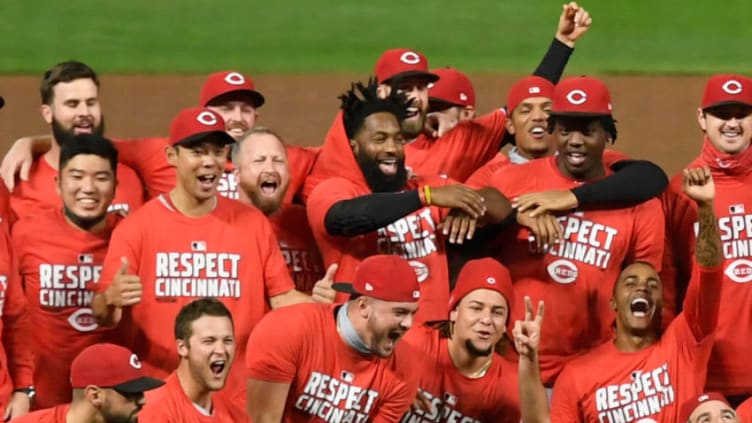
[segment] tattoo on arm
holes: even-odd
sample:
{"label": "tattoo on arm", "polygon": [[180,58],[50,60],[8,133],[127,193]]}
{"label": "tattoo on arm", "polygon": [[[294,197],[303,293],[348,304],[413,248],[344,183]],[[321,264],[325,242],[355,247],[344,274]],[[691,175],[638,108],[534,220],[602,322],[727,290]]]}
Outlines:
{"label": "tattoo on arm", "polygon": [[719,229],[718,229],[716,216],[715,216],[712,203],[704,203],[698,205],[698,210],[699,230],[696,243],[695,252],[697,264],[704,267],[712,267],[720,265],[723,259]]}

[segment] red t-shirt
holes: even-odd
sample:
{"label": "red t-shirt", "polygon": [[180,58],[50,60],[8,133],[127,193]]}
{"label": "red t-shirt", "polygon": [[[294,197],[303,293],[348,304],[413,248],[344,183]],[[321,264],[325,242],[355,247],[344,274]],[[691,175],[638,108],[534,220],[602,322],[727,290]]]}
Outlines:
{"label": "red t-shirt", "polygon": [[[149,137],[132,140],[115,140],[115,145],[120,155],[120,160],[133,168],[143,180],[150,198],[174,189],[176,177],[176,169],[167,163],[165,147],[169,145],[168,139],[159,137]],[[286,145],[290,175],[290,184],[284,199],[285,204],[293,203],[295,196],[299,193],[319,154],[319,147],[305,147]],[[219,182],[218,193],[226,198],[238,199],[238,181],[232,170],[232,166],[229,162]]]}
{"label": "red t-shirt", "polygon": [[[127,257],[130,273],[139,276],[143,285],[143,295],[140,303],[123,309],[123,317],[118,328],[124,344],[140,357],[147,375],[163,379],[177,367],[179,360],[175,347],[173,328],[176,315],[184,305],[197,298],[216,297],[224,303],[233,315],[238,356],[242,357],[249,334],[255,325],[269,309],[268,298],[287,292],[294,288],[276,239],[267,220],[259,210],[235,201],[217,196],[217,206],[210,214],[193,219],[178,212],[168,200],[168,195],[160,195],[121,222],[113,233],[97,291],[102,292],[111,285],[114,274],[121,268],[121,257]],[[233,366],[225,392],[243,399],[245,394],[245,377],[242,366]]]}
{"label": "red t-shirt", "polygon": [[34,328],[32,343],[35,353],[34,385],[38,392],[33,405],[38,408],[48,408],[71,401],[70,368],[73,359],[86,347],[102,341],[107,331],[97,327],[92,315],[91,304],[94,293],[90,286],[98,281],[109,242],[111,231],[121,218],[111,214],[105,231],[95,234],[72,227],[65,219],[61,210],[52,209],[20,219],[13,228],[12,236],[26,295],[31,321]]}
{"label": "red t-shirt", "polygon": [[[55,179],[59,172],[48,164],[43,155],[34,160],[29,173],[29,181],[20,181],[14,189],[11,198],[11,208],[17,219],[34,214],[44,209],[56,209],[62,207],[62,199],[58,193]],[[144,193],[141,181],[133,169],[119,163],[117,167],[117,177],[118,183],[113,201],[107,211],[125,210],[132,212],[140,207],[144,201]]]}
{"label": "red t-shirt", "polygon": [[343,342],[337,330],[335,314],[337,305],[309,304],[295,305],[272,311],[259,323],[249,339],[245,359],[249,378],[268,382],[290,384],[282,421],[290,423],[295,422],[342,421],[388,423],[397,422],[407,410],[415,397],[417,388],[417,378],[413,371],[413,352],[402,342],[397,341],[393,355],[387,358],[361,354]]}
{"label": "red t-shirt", "polygon": [[[731,175],[712,170],[716,191],[714,206],[720,230],[725,269],[722,296],[723,309],[719,316],[713,351],[709,362],[707,390],[721,392],[727,395],[744,395],[752,392],[752,361],[742,358],[752,356],[752,343],[746,334],[752,334],[752,319],[739,316],[752,316],[752,231],[752,172],[740,175]],[[667,225],[666,230],[671,236],[666,238],[668,245],[662,280],[675,281],[678,292],[688,284],[694,251],[697,228],[697,205],[683,193],[680,173],[672,179],[663,197],[663,204]],[[704,161],[698,157],[688,168],[705,166]]]}
{"label": "red t-shirt", "polygon": [[[582,356],[571,361],[562,372],[556,382],[552,399],[551,422],[590,422],[597,421],[609,423],[633,421],[675,423],[678,418],[679,409],[685,401],[702,393],[706,378],[708,361],[713,341],[714,322],[718,315],[722,267],[698,270],[695,275],[699,282],[693,282],[692,292],[685,303],[686,310],[674,319],[656,343],[640,351],[628,353],[617,350],[612,339]],[[706,289],[699,286],[711,284],[716,288]]]}
{"label": "red t-shirt", "polygon": [[447,338],[442,338],[438,330],[424,325],[409,330],[403,341],[411,345],[418,355],[416,360],[425,369],[420,372],[419,388],[431,402],[432,410],[429,414],[419,410],[407,412],[401,421],[406,422],[438,421],[475,423],[480,422],[519,423],[521,418],[517,364],[506,360],[494,352],[492,363],[483,377],[473,379],[464,375],[456,368],[449,354]]}
{"label": "red t-shirt", "polygon": [[[499,151],[505,130],[506,114],[502,108],[471,120],[463,121],[441,137],[436,139],[421,135],[415,140],[405,145],[405,155],[406,167],[410,168],[415,175],[445,175],[452,179],[463,182],[476,170],[495,156]],[[305,184],[302,197],[306,202],[316,186],[328,178],[340,176],[343,167],[355,162],[342,119],[341,110],[335,118],[328,132],[320,154]]]}
{"label": "red t-shirt", "polygon": [[322,259],[308,223],[305,207],[295,204],[285,204],[276,212],[268,217],[274,232],[279,242],[279,246],[297,290],[310,295],[316,282],[323,277],[325,272]]}
{"label": "red t-shirt", "polygon": [[[325,215],[336,202],[372,194],[368,187],[344,178],[330,178],[319,185],[309,198],[307,205],[308,217],[315,238],[327,267],[334,263],[340,264],[334,280],[345,282],[352,281],[358,264],[364,259],[374,254],[394,254],[405,258],[415,270],[421,287],[421,293],[416,322],[420,322],[445,319],[448,314],[449,290],[449,280],[444,237],[438,227],[446,215],[447,210],[432,206],[424,207],[378,230],[362,235],[352,237],[330,236],[324,225]],[[424,185],[436,186],[451,183],[448,179],[439,177],[424,178],[414,177],[407,182],[406,190],[412,190]],[[341,302],[347,300],[348,295],[339,293],[336,300]]]}
{"label": "red t-shirt", "polygon": [[15,218],[13,215],[12,210],[10,205],[10,201],[11,195],[4,183],[0,183],[0,220],[4,221],[8,221],[11,226],[13,225]]}
{"label": "red t-shirt", "polygon": [[739,405],[739,406],[736,410],[737,416],[740,423],[752,423],[752,396]]}
{"label": "red t-shirt", "polygon": [[187,396],[181,386],[177,374],[173,372],[165,381],[165,385],[153,390],[145,392],[146,404],[138,415],[139,421],[146,422],[173,423],[225,423],[250,422],[245,411],[238,408],[215,394],[212,399],[212,408],[211,415],[207,415],[204,411],[200,411],[197,407]]}
{"label": "red t-shirt", "polygon": [[512,164],[507,155],[502,153],[497,153],[496,156],[478,169],[466,180],[466,185],[477,188],[486,186],[491,180],[494,173],[498,170],[505,166]]}
{"label": "red t-shirt", "polygon": [[37,411],[30,413],[12,420],[15,423],[66,423],[66,418],[71,404],[64,404],[56,407]]}
{"label": "red t-shirt", "polygon": [[[509,268],[515,285],[516,302],[522,305],[524,296],[530,296],[534,303],[545,300],[548,317],[541,336],[541,370],[544,383],[551,384],[569,359],[610,337],[614,314],[610,306],[613,286],[624,263],[641,260],[660,268],[664,238],[663,216],[657,199],[633,207],[596,209],[589,207],[561,215],[559,219],[564,231],[564,241],[556,245],[546,254],[536,254],[528,239],[530,230],[515,226],[501,234],[498,241],[503,248],[499,260]],[[509,198],[525,193],[556,189],[570,189],[582,183],[566,177],[557,169],[555,156],[517,165],[503,167],[493,175],[490,185],[498,189]],[[511,323],[524,317],[524,308],[517,307],[510,318]]]}

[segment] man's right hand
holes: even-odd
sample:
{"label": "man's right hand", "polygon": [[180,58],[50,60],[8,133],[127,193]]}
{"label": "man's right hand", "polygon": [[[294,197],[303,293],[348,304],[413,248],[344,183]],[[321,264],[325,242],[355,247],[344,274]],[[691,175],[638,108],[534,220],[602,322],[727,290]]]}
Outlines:
{"label": "man's right hand", "polygon": [[11,193],[15,186],[15,179],[18,175],[22,181],[27,181],[29,177],[30,168],[33,162],[33,139],[30,137],[22,137],[14,142],[0,164],[0,176],[8,189]]}
{"label": "man's right hand", "polygon": [[517,223],[521,226],[527,227],[531,232],[536,244],[536,251],[539,253],[546,253],[549,248],[563,239],[563,230],[560,223],[556,217],[548,213],[541,214],[536,217],[532,217],[527,213],[517,213]]}
{"label": "man's right hand", "polygon": [[453,209],[459,209],[476,219],[484,215],[486,211],[486,207],[484,203],[484,198],[477,192],[464,185],[459,184],[436,187],[430,187],[431,199],[431,205]]}
{"label": "man's right hand", "polygon": [[129,263],[124,256],[121,260],[121,268],[116,272],[111,285],[105,290],[105,298],[107,306],[113,306],[119,308],[135,305],[141,301],[143,292],[143,287],[139,275],[128,274]]}

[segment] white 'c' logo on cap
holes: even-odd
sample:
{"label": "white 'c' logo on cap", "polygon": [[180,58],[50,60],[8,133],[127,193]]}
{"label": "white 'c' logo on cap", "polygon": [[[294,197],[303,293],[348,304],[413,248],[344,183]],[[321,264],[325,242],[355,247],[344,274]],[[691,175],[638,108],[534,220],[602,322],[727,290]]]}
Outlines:
{"label": "white 'c' logo on cap", "polygon": [[581,105],[587,101],[587,94],[581,90],[577,89],[571,91],[567,94],[566,99],[572,104],[577,105]]}
{"label": "white 'c' logo on cap", "polygon": [[487,283],[490,284],[494,284],[496,283],[496,279],[493,277],[488,277],[486,280]]}
{"label": "white 'c' logo on cap", "polygon": [[539,87],[535,86],[531,87],[530,87],[528,91],[529,91],[529,94],[537,94],[541,92],[541,90]]}
{"label": "white 'c' logo on cap", "polygon": [[726,93],[734,95],[742,92],[742,85],[739,81],[733,80],[729,80],[722,85],[722,88]]}
{"label": "white 'c' logo on cap", "polygon": [[411,51],[407,51],[400,56],[400,60],[404,63],[408,64],[412,64],[412,65],[420,63],[420,56],[416,53]]}
{"label": "white 'c' logo on cap", "polygon": [[467,101],[468,97],[467,96],[464,92],[461,92],[460,95],[460,100],[463,101]]}
{"label": "white 'c' logo on cap", "polygon": [[374,287],[369,283],[365,283],[365,290],[368,291],[373,291],[374,289]]}
{"label": "white 'c' logo on cap", "polygon": [[198,122],[202,124],[207,126],[211,126],[216,125],[218,121],[217,120],[215,115],[210,112],[206,111],[202,111],[196,118]]}
{"label": "white 'c' logo on cap", "polygon": [[136,354],[132,354],[130,358],[129,362],[132,367],[136,369],[141,369],[142,365],[139,359]]}
{"label": "white 'c' logo on cap", "polygon": [[241,85],[245,83],[245,78],[239,73],[235,72],[231,72],[226,75],[224,79],[228,84],[235,85]]}

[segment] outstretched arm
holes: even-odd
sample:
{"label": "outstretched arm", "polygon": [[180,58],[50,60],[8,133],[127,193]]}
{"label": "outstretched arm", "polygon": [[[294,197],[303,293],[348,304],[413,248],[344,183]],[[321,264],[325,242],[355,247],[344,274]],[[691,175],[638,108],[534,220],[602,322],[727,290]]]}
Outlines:
{"label": "outstretched arm", "polygon": [[544,78],[556,84],[560,79],[571,55],[576,41],[578,38],[588,31],[592,23],[592,19],[587,11],[575,2],[571,2],[563,5],[563,9],[559,19],[556,35],[549,48],[533,74]]}
{"label": "outstretched arm", "polygon": [[544,303],[539,301],[537,314],[534,317],[532,302],[529,297],[525,297],[525,321],[516,321],[513,331],[515,346],[519,354],[518,369],[519,375],[520,404],[522,420],[527,423],[548,423],[550,419],[549,414],[548,399],[541,379],[538,352],[542,324],[544,313]]}

